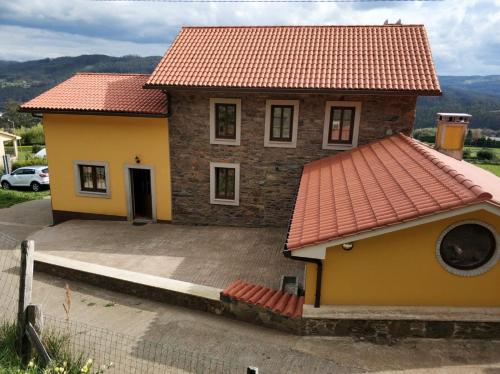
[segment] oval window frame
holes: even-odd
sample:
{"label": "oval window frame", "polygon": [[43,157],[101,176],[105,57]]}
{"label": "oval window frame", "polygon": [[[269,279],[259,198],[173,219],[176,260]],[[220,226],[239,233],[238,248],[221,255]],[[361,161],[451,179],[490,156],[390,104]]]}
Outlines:
{"label": "oval window frame", "polygon": [[[447,227],[440,235],[437,241],[435,251],[438,262],[447,271],[455,275],[467,277],[478,276],[488,271],[495,266],[500,258],[499,241],[499,236],[494,227],[487,223],[476,220],[466,220],[464,221],[457,222]],[[455,228],[467,224],[473,224],[482,226],[487,229],[493,234],[496,244],[493,255],[488,262],[475,269],[469,270],[463,270],[455,268],[447,264],[441,256],[441,249],[440,251],[441,244],[444,238],[449,232]]]}

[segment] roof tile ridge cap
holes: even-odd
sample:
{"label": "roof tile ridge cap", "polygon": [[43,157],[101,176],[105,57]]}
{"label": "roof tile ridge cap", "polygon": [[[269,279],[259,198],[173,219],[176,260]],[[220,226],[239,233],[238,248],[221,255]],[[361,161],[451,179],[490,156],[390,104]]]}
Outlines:
{"label": "roof tile ridge cap", "polygon": [[400,133],[401,138],[405,141],[417,151],[443,171],[448,174],[458,182],[475,194],[478,199],[483,200],[487,200],[492,198],[494,196],[492,194],[484,190],[483,187],[478,184],[467,176],[452,167],[439,159],[433,155],[427,150],[428,146],[421,142],[415,139],[406,136]]}
{"label": "roof tile ridge cap", "polygon": [[94,75],[113,76],[150,76],[150,74],[142,73],[127,73],[109,72],[76,72],[72,77],[73,77],[77,75]]}
{"label": "roof tile ridge cap", "polygon": [[303,25],[220,25],[218,26],[214,25],[210,25],[202,26],[204,25],[190,26],[182,26],[181,29],[221,29],[225,28],[230,29],[235,29],[268,28],[354,28],[377,27],[383,28],[388,26],[407,27],[416,27],[425,28],[425,24],[418,24],[416,23],[414,24],[383,25],[377,24],[368,24],[364,25],[360,24],[356,25],[341,24],[337,25],[317,25],[313,24]]}

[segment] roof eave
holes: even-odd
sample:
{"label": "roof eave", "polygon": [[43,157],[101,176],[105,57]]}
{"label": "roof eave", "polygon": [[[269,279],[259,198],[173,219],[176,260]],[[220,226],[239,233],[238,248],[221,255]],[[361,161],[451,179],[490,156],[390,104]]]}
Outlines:
{"label": "roof eave", "polygon": [[164,118],[168,117],[168,113],[144,112],[125,111],[101,110],[90,110],[80,109],[82,110],[74,109],[61,109],[39,108],[24,108],[22,107],[18,109],[19,112],[37,114],[43,114],[47,113],[52,114],[65,114],[88,115],[117,116],[149,117],[158,118]]}
{"label": "roof eave", "polygon": [[388,89],[354,89],[332,88],[312,88],[263,87],[248,87],[226,86],[214,86],[192,85],[175,85],[152,83],[147,83],[142,88],[147,89],[178,90],[181,91],[197,90],[212,91],[223,91],[246,92],[274,92],[299,93],[325,93],[348,94],[364,94],[368,95],[381,94],[390,95],[392,94],[414,96],[442,96],[442,90],[420,90]]}

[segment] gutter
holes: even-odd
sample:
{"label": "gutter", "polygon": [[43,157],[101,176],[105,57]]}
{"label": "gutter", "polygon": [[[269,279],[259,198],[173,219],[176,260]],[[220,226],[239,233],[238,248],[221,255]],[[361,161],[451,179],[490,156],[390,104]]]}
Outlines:
{"label": "gutter", "polygon": [[316,280],[315,300],[314,305],[315,308],[320,308],[320,303],[321,296],[323,264],[321,259],[317,259],[295,256],[292,255],[292,251],[288,250],[287,244],[288,238],[290,231],[294,209],[296,204],[298,192],[300,187],[300,181],[302,177],[303,166],[300,173],[300,178],[298,186],[296,190],[295,195],[294,201],[292,209],[288,223],[287,233],[283,247],[283,255],[287,258],[294,260],[316,264],[317,269]]}

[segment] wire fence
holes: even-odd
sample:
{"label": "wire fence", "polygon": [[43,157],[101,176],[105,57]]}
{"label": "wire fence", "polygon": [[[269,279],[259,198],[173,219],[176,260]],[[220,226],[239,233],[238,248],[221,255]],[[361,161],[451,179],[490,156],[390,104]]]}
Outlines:
{"label": "wire fence", "polygon": [[18,241],[3,233],[0,233],[0,324],[7,323],[11,323],[15,322],[17,318],[17,314],[19,290],[20,258],[19,254],[17,250],[19,244]]}
{"label": "wire fence", "polygon": [[[51,356],[65,359],[83,365],[88,359],[92,359],[94,369],[88,373],[122,373],[126,374],[147,373],[222,373],[246,373],[248,368],[240,364],[217,359],[198,352],[179,349],[174,346],[143,340],[142,338],[120,334],[104,328],[100,328],[68,318],[60,318],[44,313],[41,328],[41,337],[47,350]],[[0,233],[0,324],[13,324],[17,322],[17,313],[19,293],[20,266],[21,260],[19,243],[14,239]],[[36,287],[32,290],[35,294]]]}

